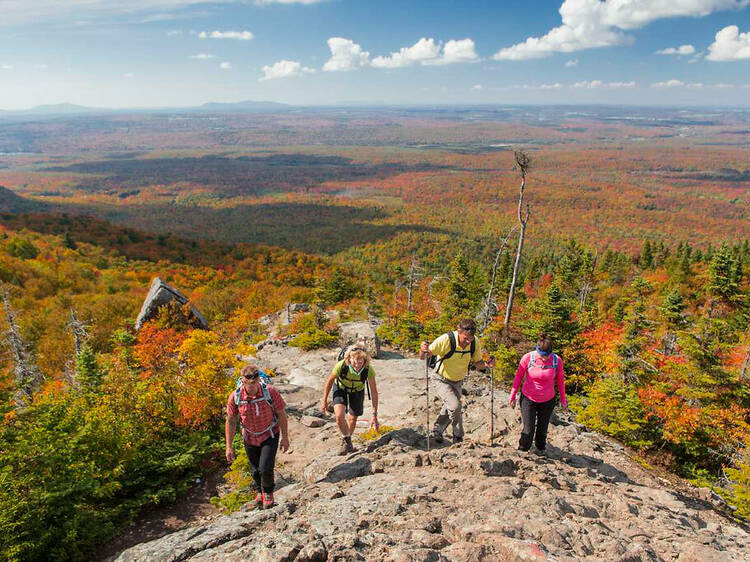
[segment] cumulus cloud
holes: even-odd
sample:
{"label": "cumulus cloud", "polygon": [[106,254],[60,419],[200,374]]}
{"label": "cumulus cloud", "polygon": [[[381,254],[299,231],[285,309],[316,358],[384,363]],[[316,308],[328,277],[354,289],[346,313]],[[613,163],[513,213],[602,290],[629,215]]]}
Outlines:
{"label": "cumulus cloud", "polygon": [[198,37],[201,39],[220,39],[243,40],[247,41],[253,39],[254,36],[252,32],[245,30],[243,31],[213,31],[209,32],[203,31],[199,32]]}
{"label": "cumulus cloud", "polygon": [[633,38],[624,32],[640,28],[657,19],[673,17],[702,17],[718,10],[742,8],[749,4],[750,0],[565,0],[559,10],[563,24],[554,28],[541,37],[529,37],[523,42],[500,50],[492,57],[497,60],[521,60],[546,57],[559,52],[573,52],[591,48],[613,46],[632,43]]}
{"label": "cumulus cloud", "polygon": [[458,40],[449,40],[444,45],[431,38],[421,38],[413,46],[401,48],[398,52],[393,52],[388,56],[377,56],[372,61],[372,66],[378,68],[399,68],[417,65],[437,65],[467,62],[474,62],[479,60],[473,40],[469,38]]}
{"label": "cumulus cloud", "polygon": [[558,83],[555,83],[551,84],[542,84],[539,88],[545,90],[549,89],[553,89],[557,90],[562,88],[562,84]]}
{"label": "cumulus cloud", "polygon": [[653,88],[663,88],[684,87],[685,83],[679,80],[675,79],[669,79],[671,80],[660,82],[652,83],[651,86]]}
{"label": "cumulus cloud", "polygon": [[215,55],[206,53],[200,53],[193,55],[189,56],[190,59],[206,60],[215,58]]}
{"label": "cumulus cloud", "polygon": [[594,80],[590,81],[583,81],[577,82],[572,85],[573,88],[581,88],[588,89],[607,88],[613,89],[626,88],[633,88],[637,85],[635,81],[621,82],[606,82],[599,80]]}
{"label": "cumulus cloud", "polygon": [[690,55],[695,53],[695,49],[693,45],[686,44],[676,48],[672,47],[667,48],[656,51],[656,54],[663,55],[674,55],[683,56]]}
{"label": "cumulus cloud", "polygon": [[579,62],[578,59],[573,59],[575,60],[569,60],[565,62],[565,67],[568,68],[574,67],[578,65]]}
{"label": "cumulus cloud", "polygon": [[314,69],[307,67],[303,67],[300,62],[286,60],[282,60],[269,66],[270,65],[263,66],[261,70],[264,72],[264,76],[259,79],[259,81],[263,81],[280,78],[288,77],[299,76],[305,73],[311,73],[316,71]]}
{"label": "cumulus cloud", "polygon": [[473,91],[478,91],[482,90],[482,85],[480,84],[476,84],[471,87],[472,92]]}
{"label": "cumulus cloud", "polygon": [[714,42],[708,48],[708,53],[705,58],[711,61],[732,61],[737,60],[750,59],[750,31],[741,34],[737,25],[730,25],[722,29],[716,33]]}
{"label": "cumulus cloud", "polygon": [[361,46],[348,39],[340,37],[331,37],[327,41],[331,54],[331,58],[323,65],[323,71],[348,71],[370,65],[369,59],[370,53],[362,50]]}
{"label": "cumulus cloud", "polygon": [[219,68],[222,70],[228,70],[232,68],[232,66],[230,62],[226,62],[226,61],[220,63]]}

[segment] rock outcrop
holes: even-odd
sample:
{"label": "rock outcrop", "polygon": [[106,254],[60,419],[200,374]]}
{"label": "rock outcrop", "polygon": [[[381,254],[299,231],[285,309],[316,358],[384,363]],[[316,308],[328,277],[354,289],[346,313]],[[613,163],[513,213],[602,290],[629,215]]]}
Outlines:
{"label": "rock outcrop", "polygon": [[380,343],[372,324],[368,322],[346,322],[339,324],[339,342],[342,347],[355,343],[363,346],[371,357],[377,358],[380,350]]}
{"label": "rock outcrop", "polygon": [[[174,302],[182,306],[188,304],[188,299],[178,290],[156,277],[152,282],[148,293],[143,303],[135,325],[136,330],[140,330],[144,323],[153,318],[157,315],[160,308]],[[189,321],[195,327],[204,329],[208,329],[208,324],[206,320],[203,316],[193,305],[189,306],[190,313]]]}
{"label": "rock outcrop", "polygon": [[[488,445],[489,395],[486,377],[475,376],[466,383],[468,394],[464,401],[467,439],[453,445],[448,434],[445,443],[426,452],[424,434],[424,363],[414,359],[393,358],[374,361],[382,400],[379,409],[384,424],[401,426],[374,441],[357,443],[357,452],[344,457],[334,455],[338,437],[335,423],[307,425],[317,406],[320,389],[279,380],[277,385],[288,401],[293,452],[278,457],[284,485],[276,491],[277,506],[269,510],[246,510],[129,549],[118,556],[120,561],[184,560],[387,561],[601,561],[737,561],[750,559],[749,530],[719,511],[687,485],[677,490],[629,458],[625,448],[568,420],[555,417],[545,456],[516,451],[519,430],[518,413],[507,407],[508,393],[496,391],[495,446]],[[333,351],[286,356],[274,349],[263,359],[281,367],[305,362],[318,377],[333,364]]]}

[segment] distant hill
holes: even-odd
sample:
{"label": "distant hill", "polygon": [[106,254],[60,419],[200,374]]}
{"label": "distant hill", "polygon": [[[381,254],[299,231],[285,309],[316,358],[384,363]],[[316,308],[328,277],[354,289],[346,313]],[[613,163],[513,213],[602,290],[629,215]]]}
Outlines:
{"label": "distant hill", "polygon": [[224,103],[220,102],[209,102],[199,106],[174,108],[175,107],[149,108],[96,108],[67,103],[40,105],[28,109],[16,110],[0,110],[0,117],[18,117],[22,118],[56,116],[71,116],[89,114],[136,113],[142,114],[155,113],[218,112],[227,113],[250,112],[269,112],[286,110],[293,106],[285,104],[266,101],[260,101],[244,100],[246,101]]}
{"label": "distant hill", "polygon": [[23,198],[12,191],[11,190],[0,185],[0,213],[22,213],[37,212],[45,210],[46,206],[42,203]]}

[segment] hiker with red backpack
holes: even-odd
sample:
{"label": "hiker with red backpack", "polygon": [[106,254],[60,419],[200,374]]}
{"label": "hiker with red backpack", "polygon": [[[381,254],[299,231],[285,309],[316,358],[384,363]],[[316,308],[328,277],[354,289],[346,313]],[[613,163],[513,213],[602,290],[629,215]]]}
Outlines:
{"label": "hiker with red backpack", "polygon": [[492,357],[486,362],[482,360],[481,344],[476,336],[476,322],[468,318],[460,321],[457,330],[441,335],[431,343],[425,341],[420,344],[420,359],[435,358],[434,372],[431,378],[437,395],[443,402],[442,408],[432,430],[432,435],[435,442],[440,443],[444,442],[443,433],[448,425],[452,422],[453,440],[454,444],[463,441],[464,433],[462,417],[461,399],[463,379],[467,376],[471,363],[478,370],[483,371],[487,368],[493,368],[496,362]]}
{"label": "hiker with red backpack", "polygon": [[328,394],[333,390],[333,408],[336,421],[342,436],[342,444],[338,454],[343,455],[353,452],[354,448],[351,438],[356,427],[357,418],[363,414],[364,405],[365,389],[371,394],[372,406],[372,418],[369,425],[377,430],[380,425],[377,417],[378,401],[378,395],[374,370],[370,364],[370,357],[364,348],[354,345],[345,350],[343,358],[338,361],[333,368],[326,382],[320,406],[321,412],[326,413],[328,408]]}
{"label": "hiker with red backpack", "polygon": [[238,421],[242,429],[244,446],[250,465],[256,492],[255,505],[266,510],[275,504],[273,494],[275,486],[274,471],[275,459],[278,448],[285,452],[289,449],[288,422],[285,411],[286,403],[277,390],[261,378],[261,371],[254,365],[247,365],[241,371],[238,387],[228,397],[225,429],[226,449],[226,459],[231,464],[236,458],[232,445]]}
{"label": "hiker with red backpack", "polygon": [[521,388],[520,404],[523,427],[518,446],[519,451],[528,451],[534,441],[538,452],[544,455],[548,427],[555,404],[555,384],[560,395],[560,402],[564,411],[568,411],[565,390],[563,364],[560,357],[552,351],[552,339],[546,334],[540,334],[535,350],[524,355],[520,362],[515,376],[509,401],[510,408],[515,408],[517,391]]}

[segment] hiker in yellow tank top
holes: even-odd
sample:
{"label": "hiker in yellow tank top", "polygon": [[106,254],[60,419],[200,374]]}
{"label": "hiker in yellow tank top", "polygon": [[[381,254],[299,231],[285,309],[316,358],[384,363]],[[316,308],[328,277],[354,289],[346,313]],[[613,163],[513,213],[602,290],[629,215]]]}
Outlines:
{"label": "hiker in yellow tank top", "polygon": [[[463,441],[464,432],[463,428],[461,402],[462,381],[468,373],[470,362],[477,370],[484,371],[487,367],[492,368],[495,364],[494,358],[490,358],[486,363],[482,360],[481,344],[475,336],[476,325],[473,319],[462,319],[457,331],[441,335],[430,344],[423,342],[420,347],[420,360],[433,355],[437,356],[436,372],[431,377],[436,393],[444,403],[433,427],[433,438],[438,443],[443,443],[443,433],[449,424],[452,423],[454,443]],[[452,344],[451,338],[455,343],[455,348]]]}

